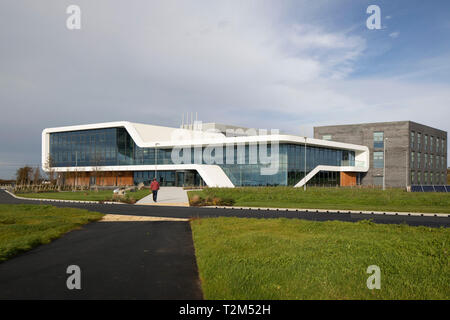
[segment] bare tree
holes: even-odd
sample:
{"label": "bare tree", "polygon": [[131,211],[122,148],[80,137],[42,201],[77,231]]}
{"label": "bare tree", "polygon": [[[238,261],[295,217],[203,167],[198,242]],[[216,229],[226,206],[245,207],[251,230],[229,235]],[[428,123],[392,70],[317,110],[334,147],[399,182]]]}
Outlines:
{"label": "bare tree", "polygon": [[34,169],[33,176],[33,183],[34,185],[38,185],[41,181],[41,172],[39,167],[37,167]]}
{"label": "bare tree", "polygon": [[46,171],[51,184],[54,185],[55,183],[55,174],[54,163],[52,157],[49,155],[45,164],[44,165],[44,170]]}
{"label": "bare tree", "polygon": [[30,182],[32,178],[32,174],[33,170],[32,167],[28,166],[24,166],[26,167],[19,168],[16,172],[16,183],[19,185],[23,185],[30,184]]}
{"label": "bare tree", "polygon": [[95,187],[95,191],[98,192],[98,184],[100,179],[98,179],[102,176],[101,165],[101,160],[98,158],[100,157],[95,156],[95,158],[93,159],[92,174],[93,178],[94,176]]}

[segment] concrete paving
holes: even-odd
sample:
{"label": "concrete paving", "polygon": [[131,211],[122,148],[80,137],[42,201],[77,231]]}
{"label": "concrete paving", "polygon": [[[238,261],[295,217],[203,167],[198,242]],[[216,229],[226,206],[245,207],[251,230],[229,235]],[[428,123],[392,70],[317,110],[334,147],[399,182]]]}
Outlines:
{"label": "concrete paving", "polygon": [[136,204],[141,205],[159,205],[182,206],[189,206],[189,202],[188,198],[187,191],[180,187],[161,187],[158,193],[157,200],[156,204],[153,200],[153,196],[152,193],[138,201]]}

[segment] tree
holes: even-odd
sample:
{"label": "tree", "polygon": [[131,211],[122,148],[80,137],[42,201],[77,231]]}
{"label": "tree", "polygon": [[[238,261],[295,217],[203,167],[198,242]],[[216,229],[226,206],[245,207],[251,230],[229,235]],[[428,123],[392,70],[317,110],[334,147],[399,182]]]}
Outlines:
{"label": "tree", "polygon": [[96,155],[93,160],[92,173],[93,178],[94,176],[95,190],[97,193],[98,191],[98,185],[100,181],[100,179],[103,174],[103,173],[101,170],[102,162],[100,158]]}
{"label": "tree", "polygon": [[56,184],[55,183],[55,173],[54,164],[53,160],[50,155],[49,155],[45,164],[44,165],[44,169],[47,173],[49,179],[52,185]]}
{"label": "tree", "polygon": [[40,169],[41,168],[37,167],[34,169],[33,176],[33,184],[36,185],[40,183],[41,181],[41,174]]}
{"label": "tree", "polygon": [[32,167],[28,166],[24,166],[26,167],[19,168],[16,172],[16,183],[19,185],[24,185],[29,184],[32,179],[32,174],[33,170]]}

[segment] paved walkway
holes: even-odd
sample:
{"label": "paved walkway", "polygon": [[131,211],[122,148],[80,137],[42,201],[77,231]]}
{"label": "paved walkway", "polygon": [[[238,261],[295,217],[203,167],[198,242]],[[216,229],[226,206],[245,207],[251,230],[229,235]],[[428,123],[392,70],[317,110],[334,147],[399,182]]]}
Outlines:
{"label": "paved walkway", "polygon": [[[0,264],[0,300],[7,299],[179,299],[203,299],[197,268],[190,226],[188,222],[168,221],[136,221],[134,222],[98,222],[85,225],[81,229],[72,231],[46,245],[42,245],[36,248]],[[66,273],[69,265],[77,265],[81,270],[81,290],[69,290],[66,283],[70,275]]]}
{"label": "paved walkway", "polygon": [[157,205],[180,206],[189,206],[189,202],[186,189],[185,191],[182,187],[161,187],[158,193],[157,200],[156,204],[153,200],[153,196],[151,193],[147,196],[143,198],[136,203],[138,205]]}

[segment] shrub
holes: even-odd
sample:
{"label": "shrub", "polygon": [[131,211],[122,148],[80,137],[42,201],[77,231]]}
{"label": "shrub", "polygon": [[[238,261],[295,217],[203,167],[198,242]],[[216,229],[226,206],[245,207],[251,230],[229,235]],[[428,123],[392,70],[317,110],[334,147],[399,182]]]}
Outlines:
{"label": "shrub", "polygon": [[235,201],[234,199],[230,198],[224,198],[207,196],[203,198],[198,195],[194,195],[190,198],[189,202],[191,206],[230,206],[234,205]]}
{"label": "shrub", "polygon": [[220,199],[220,203],[219,205],[227,206],[231,206],[235,204],[235,200],[231,198],[222,198]]}
{"label": "shrub", "polygon": [[189,199],[189,204],[192,206],[200,206],[202,204],[202,200],[199,195],[195,195]]}
{"label": "shrub", "polygon": [[122,199],[121,202],[129,204],[135,204],[136,202],[136,200],[134,198],[130,197],[126,197]]}

